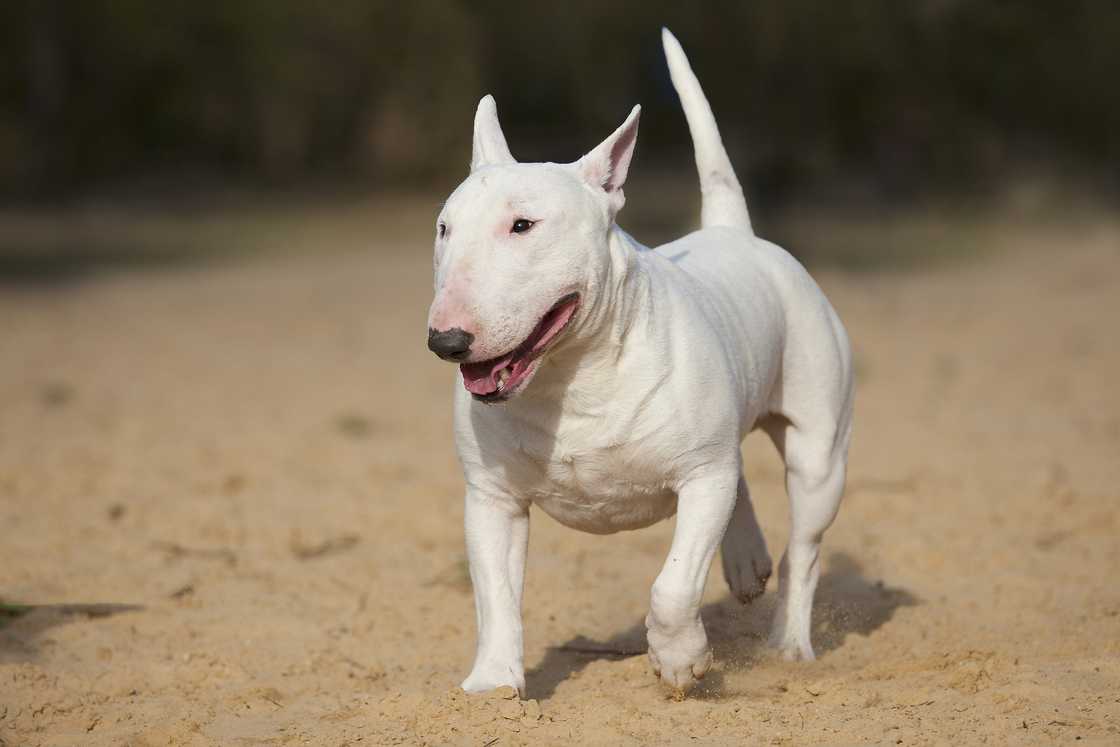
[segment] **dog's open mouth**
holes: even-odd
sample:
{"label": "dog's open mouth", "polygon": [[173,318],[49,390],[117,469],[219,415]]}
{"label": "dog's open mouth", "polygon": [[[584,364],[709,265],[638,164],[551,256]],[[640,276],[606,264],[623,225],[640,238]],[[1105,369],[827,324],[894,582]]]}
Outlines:
{"label": "dog's open mouth", "polygon": [[460,367],[466,389],[478,400],[490,402],[501,401],[513,395],[532,373],[540,357],[568,325],[579,305],[580,297],[576,292],[562,298],[547,312],[527,338],[514,350],[502,356],[477,363],[463,363]]}

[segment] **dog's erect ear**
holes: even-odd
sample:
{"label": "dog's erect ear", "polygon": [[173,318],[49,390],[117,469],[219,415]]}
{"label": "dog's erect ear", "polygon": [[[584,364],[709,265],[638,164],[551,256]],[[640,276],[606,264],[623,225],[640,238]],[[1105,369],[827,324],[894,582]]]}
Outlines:
{"label": "dog's erect ear", "polygon": [[624,205],[625,199],[622,188],[626,178],[636,142],[641,106],[635,106],[626,120],[618,129],[598,146],[578,161],[576,167],[581,175],[591,186],[601,189],[607,194],[613,215]]}
{"label": "dog's erect ear", "polygon": [[498,119],[496,104],[492,95],[486,95],[479,102],[474,121],[474,134],[471,167],[472,172],[483,166],[516,163],[509,150]]}

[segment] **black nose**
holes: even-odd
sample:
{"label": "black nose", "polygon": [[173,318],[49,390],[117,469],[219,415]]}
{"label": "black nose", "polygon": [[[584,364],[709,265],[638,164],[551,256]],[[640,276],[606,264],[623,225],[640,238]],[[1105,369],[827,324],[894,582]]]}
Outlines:
{"label": "black nose", "polygon": [[456,327],[445,331],[439,331],[429,328],[428,341],[428,348],[442,359],[452,361],[462,361],[470,355],[470,346],[474,339],[474,335]]}

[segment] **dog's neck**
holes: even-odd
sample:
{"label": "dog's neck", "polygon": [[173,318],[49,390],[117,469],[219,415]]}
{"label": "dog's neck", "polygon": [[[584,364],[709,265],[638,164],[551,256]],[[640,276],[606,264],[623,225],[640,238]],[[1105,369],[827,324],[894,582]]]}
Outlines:
{"label": "dog's neck", "polygon": [[603,289],[596,300],[597,314],[589,320],[590,331],[587,336],[590,347],[612,353],[615,360],[621,354],[628,332],[637,319],[640,309],[648,308],[649,280],[645,267],[639,259],[639,252],[647,250],[616,224],[612,223],[608,238],[608,252],[609,262]]}

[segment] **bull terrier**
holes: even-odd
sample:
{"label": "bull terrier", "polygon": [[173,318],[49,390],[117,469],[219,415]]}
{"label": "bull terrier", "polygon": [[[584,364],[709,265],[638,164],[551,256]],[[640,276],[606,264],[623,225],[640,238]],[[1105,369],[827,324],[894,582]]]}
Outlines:
{"label": "bull terrier", "polygon": [[742,189],[723,146],[712,110],[677,39],[663,29],[663,48],[693,141],[702,194],[701,229],[652,250],[637,242],[614,222],[624,203],[623,187],[636,143],[640,106],[606,140],[574,163],[518,163],[508,150],[492,96],[482,98],[475,115],[471,174],[449,197],[438,216],[434,249],[434,298],[428,318],[428,347],[442,359],[459,364],[463,384],[454,399],[454,436],[465,479],[465,532],[479,635],[473,667],[460,687],[471,693],[511,685],[524,695],[522,598],[531,505],[571,528],[601,534],[641,528],[677,514],[671,549],[651,589],[647,625],[649,658],[655,676],[682,694],[708,671],[713,659],[700,614],[701,594],[718,547],[730,592],[745,603],[762,594],[773,568],[742,471],[741,440],[757,427],[769,435],[784,460],[791,518],[790,542],[779,565],[778,600],[769,641],[787,660],[811,660],[810,622],[822,536],[837,514],[844,484],[853,408],[852,354],[844,326],[816,283],[790,253],[754,235]]}

